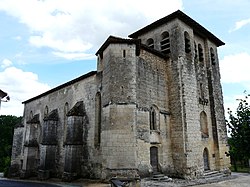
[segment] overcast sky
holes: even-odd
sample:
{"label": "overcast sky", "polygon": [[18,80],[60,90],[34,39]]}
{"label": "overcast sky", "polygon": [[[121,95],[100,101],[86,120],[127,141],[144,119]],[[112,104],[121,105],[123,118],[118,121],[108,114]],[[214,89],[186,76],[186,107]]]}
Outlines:
{"label": "overcast sky", "polygon": [[125,37],[137,30],[179,9],[191,17],[226,43],[226,45],[219,48],[219,55],[225,108],[229,107],[233,108],[236,103],[235,99],[242,95],[245,90],[250,91],[250,78],[249,74],[250,66],[250,0],[244,0],[142,0],[31,0],[22,1],[18,0],[0,0],[0,89],[8,93],[11,99],[9,102],[2,102],[0,114],[7,114],[20,116],[23,112],[23,106],[21,102],[88,72],[92,70],[96,70],[96,58],[94,54],[100,46],[107,38],[110,35]]}

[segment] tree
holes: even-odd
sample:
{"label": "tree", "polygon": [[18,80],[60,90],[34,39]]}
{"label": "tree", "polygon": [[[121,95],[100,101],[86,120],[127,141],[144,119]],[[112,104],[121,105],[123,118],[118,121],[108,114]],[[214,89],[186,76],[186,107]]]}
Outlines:
{"label": "tree", "polygon": [[231,137],[230,137],[228,142],[230,146],[230,150],[229,153],[233,162],[234,168],[236,172],[237,170],[236,161],[247,161],[250,157],[250,107],[247,101],[250,95],[246,95],[244,99],[238,99],[239,103],[239,104],[235,113],[235,114],[229,109],[228,108],[229,120],[227,120],[227,124]]}
{"label": "tree", "polygon": [[1,115],[0,118],[0,172],[6,172],[7,169],[10,163],[11,154],[12,142],[13,134],[13,130],[15,125],[21,122],[21,117],[19,117],[8,115]]}

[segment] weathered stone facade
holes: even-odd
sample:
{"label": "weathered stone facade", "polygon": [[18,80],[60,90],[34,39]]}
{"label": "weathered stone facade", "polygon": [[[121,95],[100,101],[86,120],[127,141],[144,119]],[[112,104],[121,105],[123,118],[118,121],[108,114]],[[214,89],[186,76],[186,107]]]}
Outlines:
{"label": "weathered stone facade", "polygon": [[110,36],[97,52],[97,71],[89,73],[24,102],[23,126],[19,126],[15,129],[13,143],[12,168],[13,174],[22,177],[38,176],[41,180],[53,177],[58,177],[68,181],[78,177],[107,179],[114,176],[138,177],[148,176],[155,172],[161,172],[168,175],[186,178],[196,178],[203,175],[204,170],[211,170],[228,171],[229,159],[225,154],[228,150],[219,67],[217,48],[224,43],[192,19],[179,10],[149,25],[130,35],[130,39],[124,39]]}

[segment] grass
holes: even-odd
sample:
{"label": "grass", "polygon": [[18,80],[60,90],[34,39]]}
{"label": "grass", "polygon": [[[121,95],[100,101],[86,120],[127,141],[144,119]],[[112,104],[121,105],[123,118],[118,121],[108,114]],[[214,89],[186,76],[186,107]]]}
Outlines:
{"label": "grass", "polygon": [[233,166],[231,166],[230,169],[232,172],[239,172],[246,173],[250,173],[250,168],[248,167],[237,166],[237,171],[235,171]]}

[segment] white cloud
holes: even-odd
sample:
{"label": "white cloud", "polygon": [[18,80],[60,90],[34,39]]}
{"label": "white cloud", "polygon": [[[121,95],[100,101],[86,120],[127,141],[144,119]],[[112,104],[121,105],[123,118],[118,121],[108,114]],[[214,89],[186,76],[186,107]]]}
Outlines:
{"label": "white cloud", "polygon": [[248,24],[250,24],[250,17],[249,19],[245,19],[237,22],[236,21],[235,26],[231,31],[235,31],[240,29],[244,26]]}
{"label": "white cloud", "polygon": [[95,59],[96,57],[96,56],[92,54],[76,53],[69,53],[63,52],[65,53],[57,52],[53,52],[53,54],[59,57],[60,57],[70,60],[81,60],[86,59],[84,60],[89,59]]}
{"label": "white cloud", "polygon": [[0,9],[17,18],[22,23],[28,26],[31,32],[31,35],[29,40],[31,44],[37,47],[48,47],[53,49],[55,53],[66,54],[61,56],[68,56],[67,52],[74,53],[72,52],[81,53],[83,57],[90,52],[93,53],[109,35],[126,36],[149,23],[158,19],[178,9],[182,9],[182,0],[177,0],[173,1],[167,0],[158,0],[157,2],[146,0],[142,3],[141,1],[127,0],[75,0],[44,0],[40,1],[36,0],[28,0],[24,2],[17,0],[0,0]]}
{"label": "white cloud", "polygon": [[18,41],[22,40],[22,37],[20,36],[16,36],[14,37],[13,38],[13,39]]}
{"label": "white cloud", "polygon": [[11,66],[12,64],[12,62],[10,60],[6,59],[5,59],[1,62],[0,66],[1,64],[1,68],[5,68]]}
{"label": "white cloud", "polygon": [[249,74],[250,66],[250,54],[246,53],[240,53],[238,54],[230,55],[226,56],[221,60],[220,61],[221,79],[223,83],[233,83],[246,84],[250,85],[250,78]]}
{"label": "white cloud", "polygon": [[3,91],[7,92],[10,97],[10,101],[8,102],[2,102],[2,104],[0,114],[4,114],[20,116],[22,115],[23,111],[22,101],[24,101],[35,96],[44,92],[50,89],[50,87],[46,84],[39,82],[38,76],[35,74],[31,72],[26,72],[22,70],[15,67],[7,67],[4,71],[0,72],[0,86]]}
{"label": "white cloud", "polygon": [[[226,117],[228,118],[227,109],[229,108],[234,112],[236,111],[239,102],[236,100],[243,98],[245,94],[243,92],[245,89],[249,94],[248,90],[250,90],[250,78],[249,74],[250,64],[250,54],[246,53],[238,53],[240,54],[229,55],[224,57],[220,62],[221,80],[224,85],[225,83],[225,89],[229,84],[231,87],[231,89],[228,88],[224,90],[224,104]],[[237,91],[238,88],[234,88],[234,85],[241,88],[243,89]],[[236,93],[237,92],[236,96],[234,93]]]}

